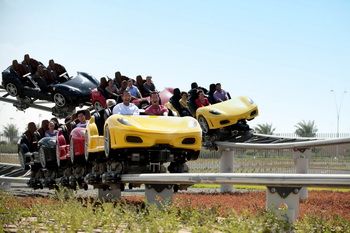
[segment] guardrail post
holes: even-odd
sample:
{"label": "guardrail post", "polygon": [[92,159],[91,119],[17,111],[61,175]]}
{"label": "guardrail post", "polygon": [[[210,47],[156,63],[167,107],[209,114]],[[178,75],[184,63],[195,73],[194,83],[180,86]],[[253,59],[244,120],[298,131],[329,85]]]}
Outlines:
{"label": "guardrail post", "polygon": [[98,198],[101,199],[108,200],[112,200],[121,199],[121,190],[119,185],[115,186],[111,186],[111,190],[107,189],[107,190],[102,189],[98,189]]}
{"label": "guardrail post", "polygon": [[6,191],[10,189],[11,187],[11,183],[4,181],[2,182],[0,182],[0,190]]}
{"label": "guardrail post", "polygon": [[271,210],[279,214],[279,213],[283,214],[278,218],[282,219],[285,219],[283,215],[285,215],[288,217],[288,221],[292,224],[294,223],[299,214],[299,198],[300,188],[282,187],[267,187],[266,204],[266,208],[267,210]]}
{"label": "guardrail post", "polygon": [[[311,156],[311,150],[309,149],[305,149],[303,150],[294,150],[292,154],[293,159],[295,166],[297,175],[298,174],[308,174],[309,162],[310,164]],[[308,199],[308,188],[304,187],[300,190],[299,195],[299,196],[301,200],[305,200]]]}
{"label": "guardrail post", "polygon": [[[227,149],[225,150],[221,147],[219,147],[220,155],[220,173],[233,173],[234,171],[234,151],[232,150]],[[220,192],[232,192],[233,190],[233,185],[220,185]]]}
{"label": "guardrail post", "polygon": [[173,185],[169,184],[145,184],[145,195],[148,202],[148,204],[156,204],[157,208],[162,208],[163,206],[167,206],[172,204],[172,196],[173,192],[172,189]]}

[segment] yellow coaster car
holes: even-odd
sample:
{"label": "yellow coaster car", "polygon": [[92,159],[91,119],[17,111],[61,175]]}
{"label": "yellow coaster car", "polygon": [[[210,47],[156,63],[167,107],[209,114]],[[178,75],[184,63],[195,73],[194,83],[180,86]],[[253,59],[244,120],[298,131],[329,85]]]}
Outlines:
{"label": "yellow coaster car", "polygon": [[208,140],[212,142],[218,140],[225,140],[240,137],[246,135],[250,130],[250,129],[246,122],[255,118],[258,114],[258,108],[256,104],[248,97],[240,96],[229,100],[204,107],[198,108],[196,111],[196,117],[202,129],[204,136],[206,136],[204,142]]}
{"label": "yellow coaster car", "polygon": [[105,148],[106,158],[113,154],[113,150],[123,149],[128,148],[132,149],[139,148],[163,147],[170,150],[192,151],[193,152],[199,151],[201,147],[201,130],[198,122],[191,117],[183,117],[149,116],[112,115],[105,123]]}
{"label": "yellow coaster car", "polygon": [[[166,172],[163,163],[170,162],[168,169],[171,172],[188,172],[188,167],[183,165],[188,161],[197,159],[200,152],[202,141],[202,131],[199,124],[196,119],[189,117],[156,116],[142,115],[138,116],[122,115],[110,115],[111,110],[107,109],[104,111],[95,112],[88,123],[86,130],[85,151],[86,161],[93,163],[94,165],[92,173],[88,175],[88,183],[93,184],[98,182],[96,173],[100,173],[102,178],[102,183],[115,182],[119,181],[115,174],[130,173]],[[98,164],[103,164],[102,161],[106,161],[111,165],[101,169]]]}

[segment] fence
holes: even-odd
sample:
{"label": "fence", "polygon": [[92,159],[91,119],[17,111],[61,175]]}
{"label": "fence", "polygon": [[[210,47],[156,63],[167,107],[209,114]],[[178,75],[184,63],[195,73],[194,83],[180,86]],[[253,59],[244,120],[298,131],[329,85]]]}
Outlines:
{"label": "fence", "polygon": [[[277,150],[265,150],[243,149],[234,149],[234,173],[296,173],[295,169],[295,165],[292,159],[292,154],[293,150],[289,149]],[[309,173],[318,174],[350,174],[350,144],[344,144],[346,145],[333,146],[315,147],[311,149],[311,160],[309,166]],[[220,169],[220,152],[214,151],[202,150],[198,160],[187,162],[191,172],[219,173]],[[335,138],[338,136],[334,133],[322,133],[316,135],[316,138]],[[292,133],[279,133],[274,136],[289,137],[293,138],[298,136]],[[350,133],[341,133],[338,137],[346,138],[350,137]]]}
{"label": "fence", "polygon": [[[292,160],[292,150],[288,149],[280,150],[264,150],[242,149],[234,149],[234,169],[235,173],[296,173],[294,164]],[[316,174],[350,174],[350,144],[345,144],[345,145],[321,147],[315,147],[311,149],[311,160],[309,166],[309,173]],[[197,161],[190,161],[186,164],[190,167],[190,172],[215,173],[219,173],[220,169],[220,154],[216,151],[209,151],[203,149]],[[17,153],[6,153],[0,148],[0,162],[19,163]],[[318,134],[317,138],[336,138],[336,134]],[[293,134],[276,134],[277,136],[290,137],[297,137]],[[340,134],[341,137],[350,137],[350,134]],[[17,147],[16,146],[14,152],[15,152]]]}

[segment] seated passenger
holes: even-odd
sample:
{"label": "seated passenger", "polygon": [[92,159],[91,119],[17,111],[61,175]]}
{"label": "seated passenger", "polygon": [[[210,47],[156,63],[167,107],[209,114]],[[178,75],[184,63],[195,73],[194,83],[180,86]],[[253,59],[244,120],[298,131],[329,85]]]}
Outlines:
{"label": "seated passenger", "polygon": [[143,89],[144,89],[145,96],[151,96],[149,95],[153,92],[158,92],[153,82],[152,81],[152,76],[148,76],[146,77],[146,81],[143,85]]}
{"label": "seated passenger", "polygon": [[58,130],[55,129],[56,124],[52,121],[50,121],[48,126],[48,130],[45,131],[45,137],[52,137],[57,136]]}
{"label": "seated passenger", "polygon": [[131,103],[131,99],[132,97],[129,91],[125,90],[123,93],[121,99],[122,97],[123,102],[116,105],[113,109],[113,114],[130,115],[139,115],[139,110],[135,104]]}
{"label": "seated passenger", "polygon": [[121,73],[118,71],[114,73],[116,74],[115,75],[114,82],[115,82],[117,86],[121,86],[121,82],[123,81]]}
{"label": "seated passenger", "polygon": [[173,92],[173,96],[171,97],[170,97],[169,101],[172,105],[175,110],[180,114],[181,111],[181,107],[179,101],[181,98],[181,92],[179,88],[174,88]]}
{"label": "seated passenger", "polygon": [[184,91],[182,91],[181,94],[181,100],[180,98],[179,103],[181,107],[181,113],[180,111],[181,116],[192,116],[192,115],[190,111],[189,105],[187,101],[188,97],[188,93]]}
{"label": "seated passenger", "polygon": [[105,89],[105,90],[107,93],[109,98],[112,98],[118,100],[119,97],[118,92],[117,86],[114,84],[112,79],[109,79],[108,81],[108,85]]}
{"label": "seated passenger", "polygon": [[215,104],[216,102],[213,95],[214,95],[214,93],[216,90],[216,84],[212,83],[214,84],[210,84],[209,89],[208,95],[208,99],[211,104]]}
{"label": "seated passenger", "polygon": [[159,104],[159,96],[157,92],[152,92],[150,96],[151,105],[145,109],[145,114],[148,115],[161,115],[168,116],[169,110],[164,106]]}
{"label": "seated passenger", "polygon": [[84,111],[86,110],[79,110],[81,111],[77,111],[77,117],[79,121],[80,122],[75,125],[78,127],[86,127],[87,123],[87,121],[85,117],[86,112]]}
{"label": "seated passenger", "polygon": [[201,89],[198,93],[198,97],[195,102],[196,102],[196,104],[198,108],[201,107],[207,106],[211,104],[209,103],[208,99],[205,96],[203,91]]}
{"label": "seated passenger", "polygon": [[119,88],[118,93],[119,95],[123,94],[123,93],[126,89],[128,86],[128,82],[125,80],[124,79],[121,83],[121,87]]}
{"label": "seated passenger", "polygon": [[226,92],[226,91],[221,88],[221,84],[219,83],[217,83],[216,86],[216,90],[213,95],[216,102],[220,102],[228,100],[228,96]]}
{"label": "seated passenger", "polygon": [[142,96],[138,88],[137,87],[133,85],[133,83],[131,79],[129,79],[127,83],[128,85],[126,89],[128,91],[129,91],[132,97],[132,100],[139,98],[142,98]]}

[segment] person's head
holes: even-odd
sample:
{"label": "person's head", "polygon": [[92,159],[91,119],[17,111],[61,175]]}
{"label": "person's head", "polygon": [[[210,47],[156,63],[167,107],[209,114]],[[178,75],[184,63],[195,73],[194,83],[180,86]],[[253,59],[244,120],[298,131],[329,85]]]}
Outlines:
{"label": "person's head", "polygon": [[147,76],[146,78],[146,82],[149,83],[153,82],[152,81],[152,76]]}
{"label": "person's head", "polygon": [[222,84],[218,83],[216,85],[216,90],[221,91],[221,85]]}
{"label": "person's head", "polygon": [[194,83],[191,83],[191,89],[193,89],[198,88],[198,84],[196,82],[192,82]]}
{"label": "person's head", "polygon": [[114,80],[110,79],[108,81],[108,86],[113,86],[113,81]]}
{"label": "person's head", "polygon": [[189,98],[188,97],[188,93],[184,91],[181,92],[181,97],[185,99]]}
{"label": "person's head", "polygon": [[55,126],[55,122],[51,121],[50,121],[48,126],[49,130],[54,130],[56,125]]}
{"label": "person's head", "polygon": [[106,103],[107,108],[111,106],[116,105],[116,100],[114,99],[108,99],[107,98]]}
{"label": "person's head", "polygon": [[197,95],[198,93],[198,98],[202,98],[201,99],[205,97],[204,94],[205,93],[201,90],[199,91],[198,91]]}
{"label": "person's head", "polygon": [[179,88],[174,88],[173,93],[174,96],[180,96],[181,91],[180,90]]}
{"label": "person's head", "polygon": [[124,89],[122,96],[123,104],[127,106],[128,106],[131,100],[131,93],[129,91],[125,90]]}
{"label": "person's head", "polygon": [[132,87],[133,85],[133,83],[131,79],[130,78],[127,82],[128,87]]}
{"label": "person's head", "polygon": [[159,96],[157,92],[152,92],[150,95],[151,104],[154,106],[159,106]]}
{"label": "person's head", "polygon": [[121,88],[125,89],[126,87],[127,89],[128,84],[127,80],[123,80],[121,83]]}
{"label": "person's head", "polygon": [[209,91],[213,93],[214,91],[215,93],[216,88],[216,84],[212,83],[211,85],[210,83],[209,90]]}
{"label": "person's head", "polygon": [[85,115],[85,110],[80,110],[78,111],[77,112],[77,117],[80,122],[81,123],[85,123],[86,122]]}

